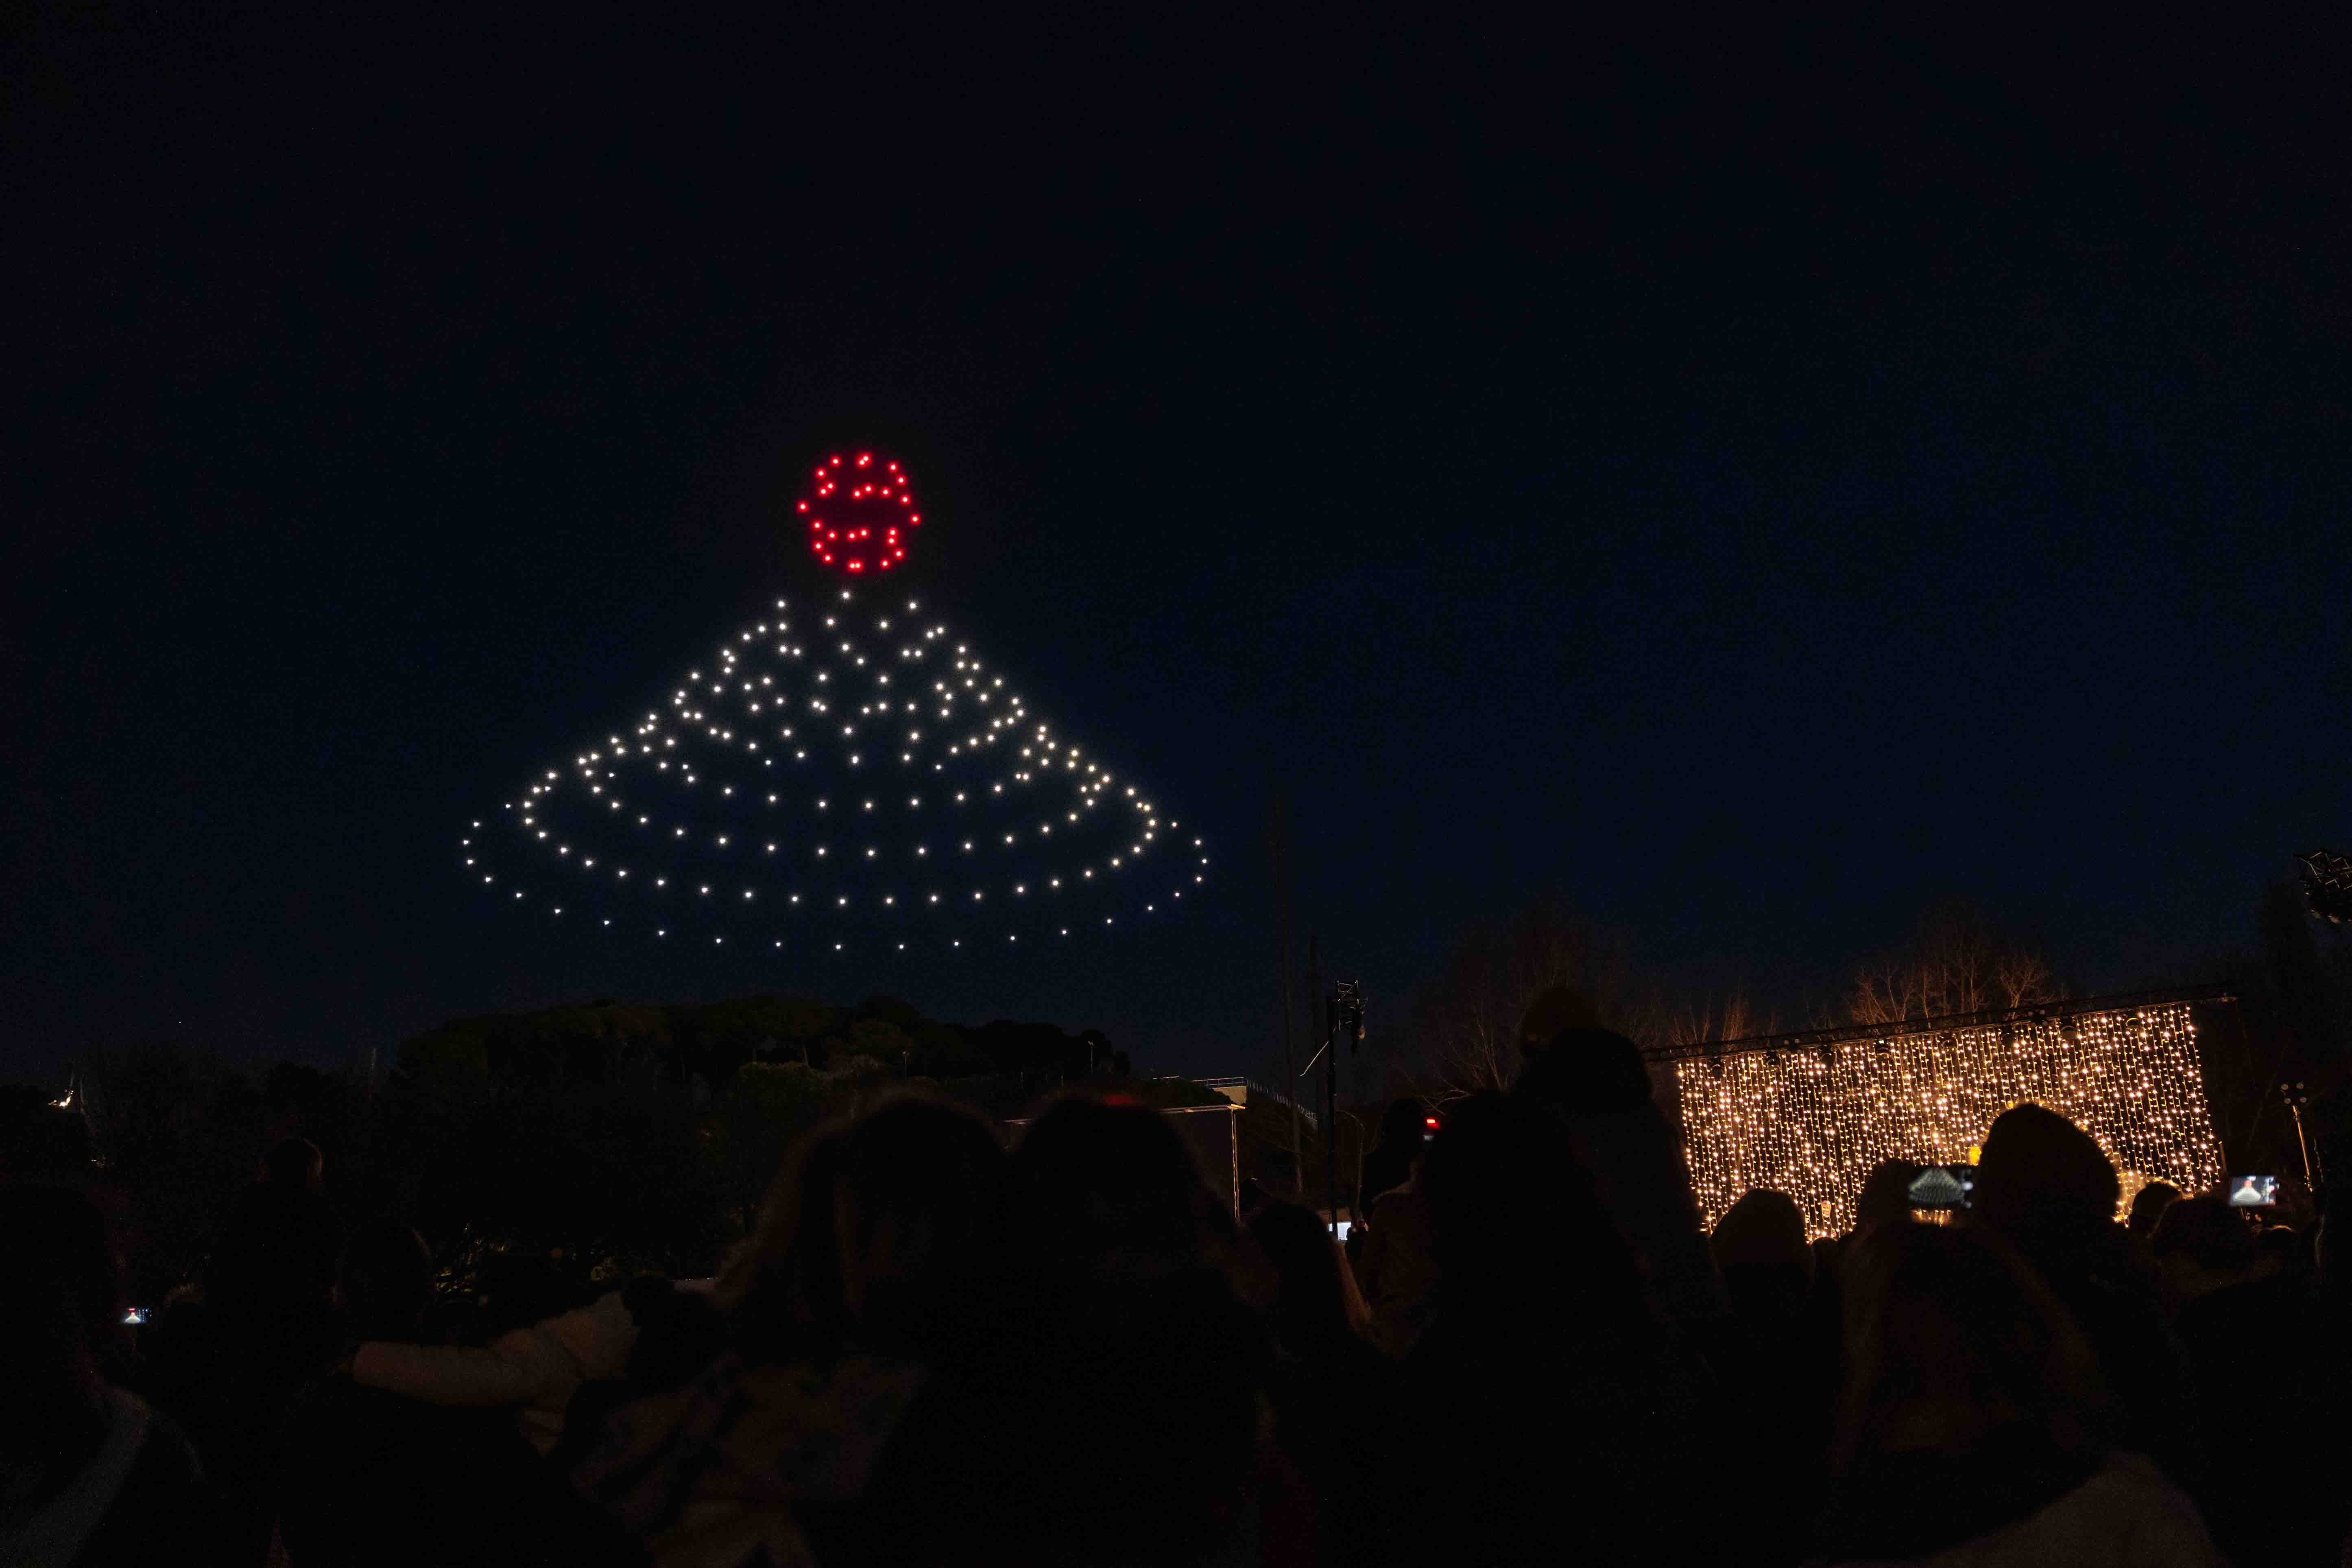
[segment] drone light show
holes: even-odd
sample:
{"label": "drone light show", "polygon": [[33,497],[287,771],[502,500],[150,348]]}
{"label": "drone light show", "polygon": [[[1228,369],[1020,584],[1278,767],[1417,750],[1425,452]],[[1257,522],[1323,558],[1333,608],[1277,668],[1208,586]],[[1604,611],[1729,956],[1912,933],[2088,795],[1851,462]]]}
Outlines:
{"label": "drone light show", "polygon": [[854,574],[887,572],[907,559],[906,540],[922,521],[899,463],[867,452],[833,455],[815,468],[810,485],[794,506],[807,525],[811,551],[823,563]]}
{"label": "drone light show", "polygon": [[1687,1160],[1703,1215],[1709,1228],[1747,1190],[1768,1187],[1795,1198],[1815,1238],[1850,1229],[1863,1182],[1875,1164],[1891,1158],[1939,1165],[1968,1163],[1995,1116],[2029,1100],[2065,1115],[2095,1139],[2124,1174],[2126,1197],[2147,1179],[2168,1180],[2186,1193],[2205,1190],[2221,1178],[2222,1158],[2203,1084],[2192,1012],[2193,998],[2116,998],[2053,1005],[2017,1014],[1968,1016],[1649,1051],[1650,1059],[1673,1062]]}
{"label": "drone light show", "polygon": [[[1001,672],[914,598],[875,586],[830,588],[802,602],[783,598],[693,660],[656,704],[549,765],[460,836],[461,868],[482,895],[533,920],[652,942],[793,953],[917,953],[1044,945],[1174,916],[1206,883],[1206,847],[1149,790],[1039,714]],[[803,509],[819,561],[851,578],[871,578],[904,558],[904,531],[919,521],[899,465],[869,453],[824,463]]]}

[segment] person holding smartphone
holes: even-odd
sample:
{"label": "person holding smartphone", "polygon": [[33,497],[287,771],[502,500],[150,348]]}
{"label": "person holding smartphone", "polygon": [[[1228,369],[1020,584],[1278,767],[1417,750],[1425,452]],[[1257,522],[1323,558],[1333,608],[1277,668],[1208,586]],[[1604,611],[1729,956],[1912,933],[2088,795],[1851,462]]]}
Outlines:
{"label": "person holding smartphone", "polygon": [[9,1262],[0,1272],[0,1563],[213,1562],[225,1546],[194,1449],[173,1423],[110,1377],[122,1346],[124,1312],[115,1257],[103,1217],[86,1196],[58,1188],[18,1187],[0,1191],[0,1245]]}

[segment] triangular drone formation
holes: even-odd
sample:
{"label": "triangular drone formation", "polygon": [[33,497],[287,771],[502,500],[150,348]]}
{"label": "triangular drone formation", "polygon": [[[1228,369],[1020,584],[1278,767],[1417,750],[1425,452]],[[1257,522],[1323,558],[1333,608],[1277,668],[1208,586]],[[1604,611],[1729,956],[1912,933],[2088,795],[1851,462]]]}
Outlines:
{"label": "triangular drone formation", "polygon": [[[877,584],[867,595],[846,587],[797,605],[784,599],[695,665],[661,706],[540,774],[494,818],[473,823],[460,844],[466,872],[499,902],[557,921],[662,942],[794,952],[931,952],[1057,941],[1178,910],[1205,881],[1207,854],[1153,799],[1051,726],[941,622]],[[919,514],[898,464],[861,453],[822,465],[798,511],[810,521],[812,551],[824,563],[859,576],[897,567]]]}

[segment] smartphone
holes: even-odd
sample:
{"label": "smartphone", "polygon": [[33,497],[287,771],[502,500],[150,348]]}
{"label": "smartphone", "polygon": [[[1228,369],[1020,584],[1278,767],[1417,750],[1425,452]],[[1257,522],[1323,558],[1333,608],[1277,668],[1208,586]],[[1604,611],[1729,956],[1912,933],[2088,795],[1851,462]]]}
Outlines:
{"label": "smartphone", "polygon": [[1973,1168],[1966,1164],[1928,1165],[1908,1185],[1906,1197],[1909,1206],[1916,1210],[1943,1211],[1963,1210],[1969,1206],[1974,1184]]}
{"label": "smartphone", "polygon": [[2242,1208],[2275,1206],[2278,1201],[2279,1176],[2274,1175],[2235,1175],[2229,1179],[2228,1201],[2231,1206]]}

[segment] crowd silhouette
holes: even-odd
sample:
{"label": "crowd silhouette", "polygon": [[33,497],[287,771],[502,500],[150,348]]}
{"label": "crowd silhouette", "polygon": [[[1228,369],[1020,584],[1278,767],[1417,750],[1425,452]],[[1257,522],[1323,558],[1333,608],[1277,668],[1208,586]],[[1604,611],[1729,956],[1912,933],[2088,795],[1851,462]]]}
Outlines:
{"label": "crowd silhouette", "polygon": [[2118,1223],[2118,1173],[2086,1133],[2045,1108],[2019,1105],[1986,1129],[1972,1207],[1925,1216],[1906,1197],[1922,1168],[1892,1157],[1870,1175],[1849,1234],[1813,1241],[1790,1196],[1754,1190],[1705,1231],[1674,1138],[1630,1041],[1560,1014],[1556,998],[1534,1011],[1515,1089],[1392,1109],[1365,1164],[1369,1211],[1351,1255],[1313,1210],[1247,1183],[1238,1222],[1165,1117],[1109,1089],[1069,1090],[1007,1142],[971,1110],[908,1092],[797,1142],[742,1241],[703,1279],[635,1278],[470,1344],[438,1342],[427,1244],[397,1217],[339,1218],[318,1149],[289,1139],[230,1201],[203,1272],[143,1328],[128,1325],[102,1212],[71,1185],[20,1183],[0,1192],[1,1563],[658,1563],[669,1568],[973,1562],[1064,1564],[1520,1563],[2343,1564],[2347,1549],[2347,1281],[2318,1214],[2264,1228],[2219,1194],[2143,1187]]}

